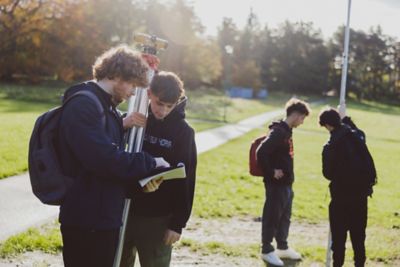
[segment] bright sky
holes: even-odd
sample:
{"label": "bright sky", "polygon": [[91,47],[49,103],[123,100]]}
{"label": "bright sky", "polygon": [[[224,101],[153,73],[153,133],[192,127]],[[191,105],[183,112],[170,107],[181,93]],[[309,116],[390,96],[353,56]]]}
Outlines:
{"label": "bright sky", "polygon": [[[279,24],[288,19],[293,22],[298,21],[313,22],[315,28],[321,29],[325,38],[330,38],[338,27],[346,23],[348,0],[192,0],[197,16],[201,19],[202,24],[206,27],[206,33],[212,35],[216,35],[217,29],[221,24],[223,17],[231,17],[240,29],[245,25],[251,6],[258,18],[262,26],[266,24],[274,28]],[[400,41],[400,0],[352,0],[350,25],[353,29],[368,31],[371,26],[382,25],[383,33],[395,37]]]}

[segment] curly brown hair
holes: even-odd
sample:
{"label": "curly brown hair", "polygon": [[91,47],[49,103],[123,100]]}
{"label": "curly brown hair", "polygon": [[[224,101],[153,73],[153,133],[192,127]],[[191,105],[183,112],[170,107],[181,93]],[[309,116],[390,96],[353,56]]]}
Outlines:
{"label": "curly brown hair", "polygon": [[133,50],[125,45],[119,45],[121,46],[114,47],[105,52],[97,58],[92,68],[93,77],[98,81],[107,78],[111,80],[118,78],[123,81],[135,83],[138,86],[143,87],[147,87],[149,83],[147,75],[147,71],[149,70],[149,67],[145,60],[142,57],[141,53]]}

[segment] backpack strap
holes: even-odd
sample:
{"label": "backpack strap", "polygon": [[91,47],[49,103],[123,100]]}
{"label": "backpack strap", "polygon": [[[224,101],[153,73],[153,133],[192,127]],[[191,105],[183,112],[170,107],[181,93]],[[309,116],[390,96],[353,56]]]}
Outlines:
{"label": "backpack strap", "polygon": [[94,101],[98,110],[102,116],[101,118],[102,122],[102,124],[105,128],[106,124],[106,117],[105,115],[103,106],[98,98],[93,92],[87,90],[83,90],[75,93],[73,95],[66,99],[62,106],[64,107],[69,101],[75,97],[80,96],[80,95],[88,97],[92,100]]}

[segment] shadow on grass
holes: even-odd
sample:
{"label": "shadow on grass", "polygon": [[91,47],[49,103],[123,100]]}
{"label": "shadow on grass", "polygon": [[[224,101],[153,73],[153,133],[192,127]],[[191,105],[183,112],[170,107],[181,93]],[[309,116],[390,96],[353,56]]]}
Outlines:
{"label": "shadow on grass", "polygon": [[379,103],[373,102],[356,102],[352,101],[351,100],[350,105],[352,105],[352,108],[356,108],[363,111],[368,111],[372,112],[389,114],[394,115],[400,115],[400,109],[398,106]]}
{"label": "shadow on grass", "polygon": [[34,112],[32,111],[42,112],[47,110],[50,108],[60,105],[61,101],[61,96],[63,92],[67,87],[65,84],[61,84],[57,83],[58,84],[31,85],[7,84],[0,84],[0,90],[1,112],[11,113],[16,112]]}
{"label": "shadow on grass", "polygon": [[51,108],[60,105],[61,101],[42,101],[18,100],[6,98],[0,98],[1,107],[0,111],[3,113],[11,113],[32,112],[42,112],[46,111]]}
{"label": "shadow on grass", "polygon": [[[357,101],[356,99],[350,98],[346,101],[346,106],[354,109],[358,109],[362,111],[366,111],[378,113],[383,113],[393,115],[400,115],[400,109],[399,105],[394,104],[375,101],[369,101],[365,100],[361,101]],[[339,100],[338,98],[334,98],[328,97],[327,100],[330,105],[330,106],[335,107],[337,106]]]}

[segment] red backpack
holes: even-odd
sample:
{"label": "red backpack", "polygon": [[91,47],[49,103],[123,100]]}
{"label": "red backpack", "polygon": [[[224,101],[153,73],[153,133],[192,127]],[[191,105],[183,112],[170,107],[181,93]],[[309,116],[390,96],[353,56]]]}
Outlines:
{"label": "red backpack", "polygon": [[253,176],[259,176],[263,177],[264,175],[263,171],[257,163],[257,149],[261,143],[266,137],[266,134],[255,139],[251,144],[249,154],[249,173]]}

